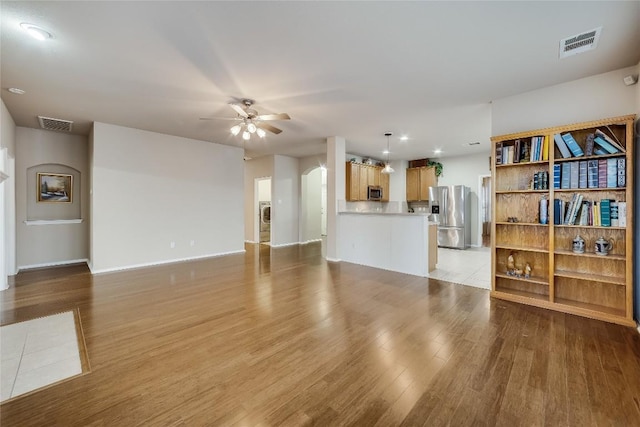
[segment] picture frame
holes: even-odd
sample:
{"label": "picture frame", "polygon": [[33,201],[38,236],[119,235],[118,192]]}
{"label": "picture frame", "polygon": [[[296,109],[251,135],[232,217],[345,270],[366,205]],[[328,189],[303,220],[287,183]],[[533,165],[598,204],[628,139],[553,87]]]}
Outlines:
{"label": "picture frame", "polygon": [[37,173],[37,202],[60,203],[72,203],[73,197],[73,176],[69,174],[47,173]]}

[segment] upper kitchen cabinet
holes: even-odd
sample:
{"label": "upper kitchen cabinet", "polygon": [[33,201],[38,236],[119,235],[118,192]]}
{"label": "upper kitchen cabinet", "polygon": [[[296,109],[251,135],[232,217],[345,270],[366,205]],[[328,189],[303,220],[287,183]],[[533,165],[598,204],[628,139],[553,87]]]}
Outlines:
{"label": "upper kitchen cabinet", "polygon": [[389,201],[389,176],[381,173],[382,167],[378,166],[347,162],[346,165],[346,201],[368,201],[368,186],[378,186],[382,187],[382,197],[381,201]]}
{"label": "upper kitchen cabinet", "polygon": [[434,167],[430,167],[422,166],[424,167],[406,168],[406,199],[408,202],[421,201],[429,201],[429,187],[437,186],[437,179]]}

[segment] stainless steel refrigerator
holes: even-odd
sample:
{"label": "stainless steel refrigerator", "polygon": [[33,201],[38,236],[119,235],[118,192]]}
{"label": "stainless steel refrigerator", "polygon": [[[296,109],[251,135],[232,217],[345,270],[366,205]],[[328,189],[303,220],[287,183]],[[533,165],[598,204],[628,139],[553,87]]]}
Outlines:
{"label": "stainless steel refrigerator", "polygon": [[431,211],[430,219],[438,224],[438,246],[452,248],[465,249],[470,246],[471,230],[471,223],[469,201],[469,188],[461,185],[449,186],[429,187],[430,213]]}

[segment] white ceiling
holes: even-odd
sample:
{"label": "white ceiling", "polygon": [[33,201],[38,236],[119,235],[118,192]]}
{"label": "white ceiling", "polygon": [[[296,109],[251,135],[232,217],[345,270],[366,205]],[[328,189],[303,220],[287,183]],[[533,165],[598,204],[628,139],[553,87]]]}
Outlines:
{"label": "white ceiling", "polygon": [[[18,126],[38,127],[37,115],[74,120],[74,133],[88,134],[92,121],[97,121],[242,147],[242,139],[229,134],[230,121],[203,121],[198,118],[210,116],[235,117],[235,113],[226,105],[235,98],[250,97],[257,101],[256,108],[261,114],[287,112],[293,120],[275,123],[284,133],[246,143],[247,155],[283,154],[297,157],[326,152],[326,136],[345,136],[348,152],[380,158],[386,145],[385,131],[392,131],[391,159],[432,157],[434,148],[443,148],[443,157],[489,150],[491,100],[497,99],[637,64],[640,60],[640,1],[562,2],[396,2],[22,2],[1,1],[1,96]],[[557,59],[560,39],[603,26],[598,49],[561,60]],[[22,21],[38,25],[55,35],[42,43],[28,37],[19,26]],[[9,86],[26,90],[25,96],[8,93]],[[397,138],[404,133],[410,141],[400,143]]]}

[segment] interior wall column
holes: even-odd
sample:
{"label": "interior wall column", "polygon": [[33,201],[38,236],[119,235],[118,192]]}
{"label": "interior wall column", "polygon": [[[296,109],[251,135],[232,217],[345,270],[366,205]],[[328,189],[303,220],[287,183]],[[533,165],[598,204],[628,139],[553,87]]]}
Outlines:
{"label": "interior wall column", "polygon": [[341,203],[345,204],[345,141],[344,137],[334,136],[327,138],[327,234],[326,259],[330,261],[340,261],[338,246],[339,232],[338,212]]}

